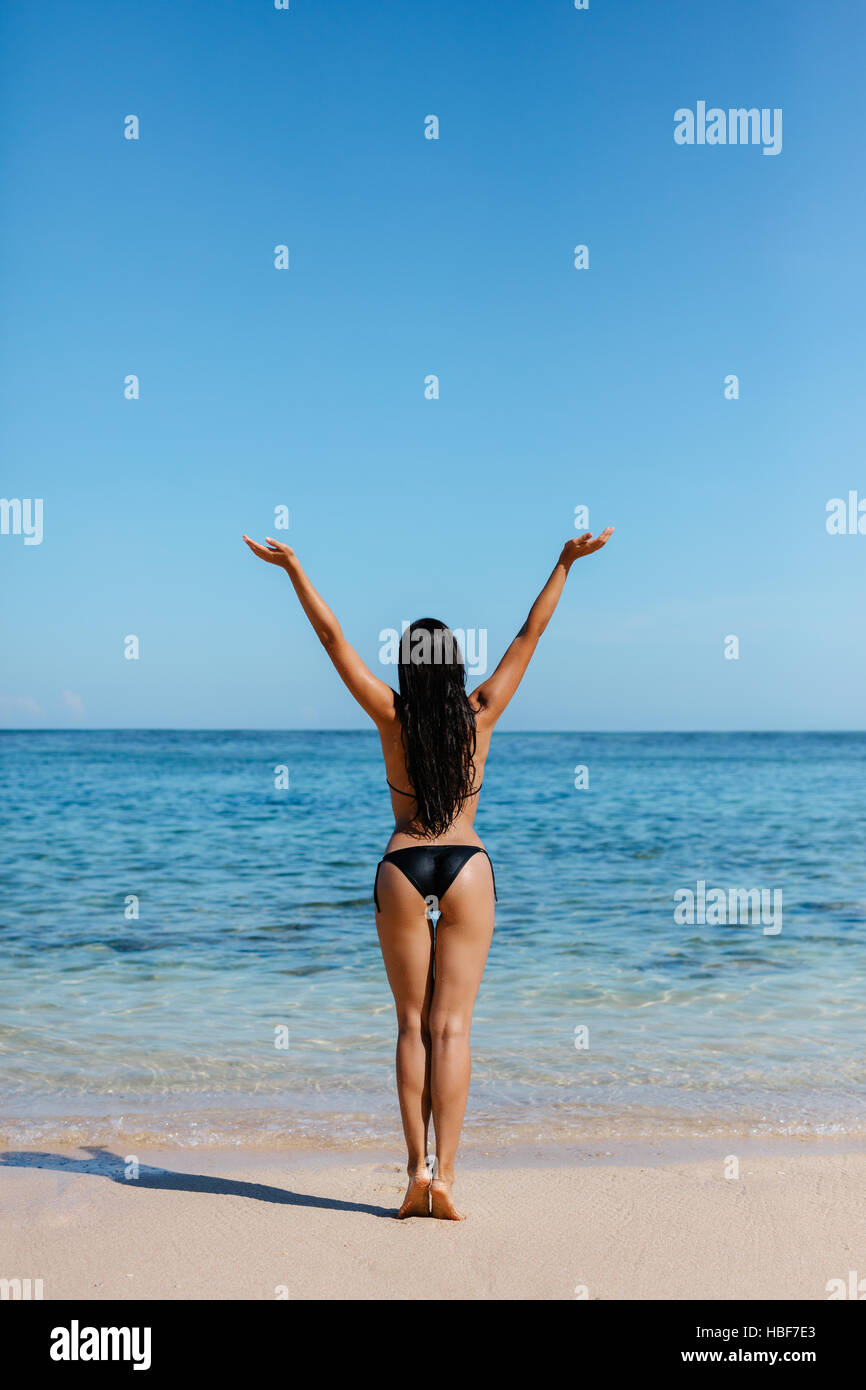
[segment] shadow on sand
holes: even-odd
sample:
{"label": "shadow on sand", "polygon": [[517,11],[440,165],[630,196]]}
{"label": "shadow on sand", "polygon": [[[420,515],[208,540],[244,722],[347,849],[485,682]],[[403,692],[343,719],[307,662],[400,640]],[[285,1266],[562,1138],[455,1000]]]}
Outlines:
{"label": "shadow on sand", "polygon": [[225,1196],[239,1196],[253,1200],[285,1205],[364,1213],[377,1217],[396,1218],[396,1209],[299,1193],[269,1185],[173,1171],[141,1164],[136,1178],[127,1177],[127,1165],[124,1159],[104,1148],[83,1146],[83,1151],[91,1155],[91,1159],[81,1159],[44,1152],[8,1151],[0,1155],[0,1166],[56,1170],[62,1173],[91,1175],[104,1178],[130,1188],[144,1188]]}

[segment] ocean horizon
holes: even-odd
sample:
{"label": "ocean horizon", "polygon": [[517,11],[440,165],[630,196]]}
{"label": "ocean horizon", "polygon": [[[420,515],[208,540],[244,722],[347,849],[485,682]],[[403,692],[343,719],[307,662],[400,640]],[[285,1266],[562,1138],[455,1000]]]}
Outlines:
{"label": "ocean horizon", "polygon": [[[372,903],[373,876],[393,825],[378,739],[373,730],[0,730],[3,844],[0,856],[0,1135],[13,1148],[41,1143],[347,1147],[401,1142],[393,1076],[394,1013],[378,947]],[[494,862],[499,897],[493,943],[476,1010],[465,1144],[687,1138],[715,1135],[862,1137],[866,1132],[866,1070],[861,1062],[866,991],[859,966],[866,913],[865,732],[538,732],[495,734],[475,825]]]}

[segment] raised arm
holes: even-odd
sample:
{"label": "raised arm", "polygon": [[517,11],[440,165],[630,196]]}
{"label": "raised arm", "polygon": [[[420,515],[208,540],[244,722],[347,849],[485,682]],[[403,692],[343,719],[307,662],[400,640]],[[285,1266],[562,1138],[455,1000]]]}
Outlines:
{"label": "raised arm", "polygon": [[566,542],[554,569],[531,608],[526,621],[492,674],[476,688],[471,697],[491,720],[497,720],[515,693],[562,593],[570,568],[576,559],[593,553],[605,546],[614,529],[608,526],[596,539],[588,532]]}
{"label": "raised arm", "polygon": [[254,554],[265,561],[286,570],[303,609],[338,673],[354,698],[377,725],[391,722],[395,716],[394,692],[391,687],[374,675],[345,638],[336,617],[318,593],[304,572],[293,550],[269,537],[264,546],[244,535],[243,539]]}

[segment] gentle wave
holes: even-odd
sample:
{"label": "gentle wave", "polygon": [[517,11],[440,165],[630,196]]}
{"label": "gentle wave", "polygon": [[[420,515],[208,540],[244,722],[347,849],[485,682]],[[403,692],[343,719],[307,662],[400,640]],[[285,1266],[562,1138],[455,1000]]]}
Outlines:
{"label": "gentle wave", "polygon": [[[113,732],[0,733],[0,771],[5,789],[0,887],[0,1099],[5,1143],[364,1144],[398,1132],[393,1081],[393,1007],[382,967],[371,904],[373,872],[391,828],[376,734]],[[510,1137],[603,1138],[705,1133],[860,1134],[866,1131],[866,1079],[862,1059],[866,994],[860,964],[866,907],[865,735],[498,735],[488,764],[477,825],[497,868],[497,928],[475,1016],[468,1142],[504,1142]],[[673,893],[701,882],[710,888],[782,890],[783,930],[768,936],[758,924],[677,925]],[[574,787],[576,765],[589,767],[589,789]],[[289,767],[289,790],[275,787],[275,767]]]}

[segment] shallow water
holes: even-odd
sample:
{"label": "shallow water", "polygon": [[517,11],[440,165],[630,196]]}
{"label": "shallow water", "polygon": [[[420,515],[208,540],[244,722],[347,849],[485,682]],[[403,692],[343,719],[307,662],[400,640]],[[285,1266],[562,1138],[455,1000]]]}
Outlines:
{"label": "shallow water", "polygon": [[[374,870],[392,825],[376,733],[79,732],[0,733],[4,844],[0,864],[0,1104],[4,1142],[294,1144],[381,1143],[399,1133],[392,1077],[394,1016],[376,938],[371,896]],[[619,735],[497,735],[487,765],[476,825],[495,864],[499,896],[496,933],[476,1012],[467,1138],[492,1142],[712,1134],[865,1134],[863,933],[866,924],[865,735]],[[769,934],[760,922],[681,925],[674,921],[674,893],[703,880],[711,888],[782,890],[782,931]],[[575,766],[588,767],[589,788],[574,788]],[[276,767],[288,767],[289,789],[275,787]],[[588,1028],[588,1047],[575,1047],[575,1028]],[[279,1027],[288,1029],[288,1048],[274,1046]]]}

